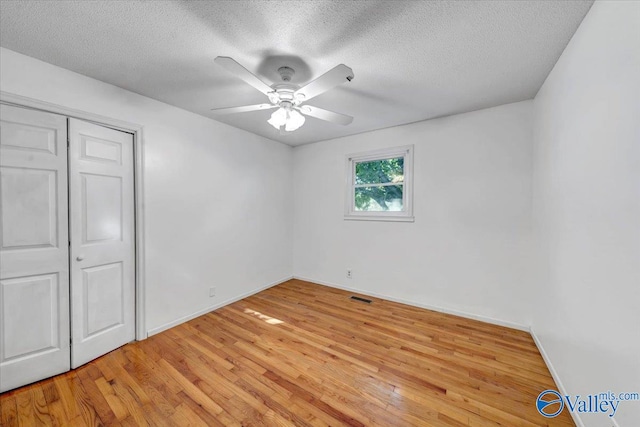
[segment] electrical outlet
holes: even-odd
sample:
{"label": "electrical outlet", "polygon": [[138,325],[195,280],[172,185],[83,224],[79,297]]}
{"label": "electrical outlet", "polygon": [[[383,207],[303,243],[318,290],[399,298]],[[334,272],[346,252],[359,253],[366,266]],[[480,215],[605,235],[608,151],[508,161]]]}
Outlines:
{"label": "electrical outlet", "polygon": [[348,279],[352,279],[352,270],[350,269],[349,268],[346,272],[346,276]]}
{"label": "electrical outlet", "polygon": [[214,297],[216,294],[216,288],[214,287],[210,287],[209,291],[209,295],[210,297]]}

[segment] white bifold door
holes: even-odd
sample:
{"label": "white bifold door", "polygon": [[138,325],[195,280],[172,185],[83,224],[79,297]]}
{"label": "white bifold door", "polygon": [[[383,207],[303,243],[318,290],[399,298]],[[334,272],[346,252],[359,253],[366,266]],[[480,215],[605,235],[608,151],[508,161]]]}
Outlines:
{"label": "white bifold door", "polygon": [[58,374],[81,365],[133,340],[135,336],[135,299],[133,157],[133,135],[50,113],[0,105],[0,310],[0,392]]}
{"label": "white bifold door", "polygon": [[0,235],[0,392],[69,370],[70,362],[68,227],[67,190],[67,122],[65,117],[0,105],[0,186],[1,220]]}
{"label": "white bifold door", "polygon": [[135,339],[134,202],[133,165],[133,135],[74,119],[69,119],[69,190],[71,302],[71,328],[72,334],[71,367],[75,368]]}

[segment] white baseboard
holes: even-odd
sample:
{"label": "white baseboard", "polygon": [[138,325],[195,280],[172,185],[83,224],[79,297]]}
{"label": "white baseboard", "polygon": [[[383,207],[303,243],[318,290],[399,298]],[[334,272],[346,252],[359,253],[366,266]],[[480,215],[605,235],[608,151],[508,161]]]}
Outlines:
{"label": "white baseboard", "polygon": [[531,332],[529,326],[475,314],[448,308],[415,302],[393,297],[392,296],[379,294],[368,291],[337,284],[293,275],[293,278],[323,285],[339,289],[358,293],[403,304],[417,307],[439,312],[449,314],[493,324],[527,332]]}
{"label": "white baseboard", "polygon": [[292,279],[294,277],[291,276],[278,280],[246,293],[245,293],[195,312],[155,328],[148,330],[147,337],[154,335],[188,321],[205,314],[217,309],[253,295],[267,289]]}
{"label": "white baseboard", "polygon": [[[531,327],[529,331],[537,347],[555,382],[559,392],[564,396],[569,394],[565,388],[557,372],[544,348],[541,342]],[[575,424],[579,427],[586,427],[582,421],[579,417],[578,414],[570,411],[570,414]],[[615,426],[617,426],[616,420],[612,420]]]}

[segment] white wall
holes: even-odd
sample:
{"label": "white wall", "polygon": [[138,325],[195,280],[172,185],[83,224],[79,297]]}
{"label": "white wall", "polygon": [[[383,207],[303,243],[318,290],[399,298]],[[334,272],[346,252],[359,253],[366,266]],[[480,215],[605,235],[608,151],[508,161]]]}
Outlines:
{"label": "white wall", "polygon": [[[530,253],[532,100],[489,109],[351,136],[298,147],[294,151],[294,276],[360,290],[364,293],[402,300],[419,305],[434,306],[522,325],[529,325],[529,269]],[[415,186],[415,223],[344,221],[345,155],[368,150],[414,143]],[[347,268],[353,269],[353,279],[346,279]]]}
{"label": "white wall", "polygon": [[[533,329],[541,342],[568,393],[585,395],[610,390],[615,392],[640,391],[640,26],[640,2],[596,2],[581,25],[535,99],[534,151],[534,232],[539,238],[540,272],[535,290],[538,297],[534,305]],[[621,426],[636,426],[640,420],[640,402],[622,402],[616,416]],[[584,414],[582,419],[586,426],[609,426],[604,416]]]}
{"label": "white wall", "polygon": [[[144,171],[146,236],[147,329],[152,330],[209,307],[250,292],[270,283],[289,277],[292,269],[291,252],[292,148],[287,146],[37,60],[2,48],[0,52],[0,90],[68,107],[144,125],[145,167]],[[217,297],[209,298],[209,286],[217,286]]]}

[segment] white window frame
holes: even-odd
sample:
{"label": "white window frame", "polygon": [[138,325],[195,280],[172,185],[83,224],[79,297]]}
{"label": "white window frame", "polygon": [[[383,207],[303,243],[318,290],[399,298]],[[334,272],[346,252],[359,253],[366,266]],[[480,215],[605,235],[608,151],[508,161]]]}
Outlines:
{"label": "white window frame", "polygon": [[[346,162],[345,216],[344,220],[393,221],[414,222],[413,209],[413,145],[395,147],[347,155]],[[404,211],[356,211],[355,206],[355,167],[357,163],[388,159],[402,157],[404,161],[403,202]]]}

